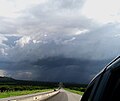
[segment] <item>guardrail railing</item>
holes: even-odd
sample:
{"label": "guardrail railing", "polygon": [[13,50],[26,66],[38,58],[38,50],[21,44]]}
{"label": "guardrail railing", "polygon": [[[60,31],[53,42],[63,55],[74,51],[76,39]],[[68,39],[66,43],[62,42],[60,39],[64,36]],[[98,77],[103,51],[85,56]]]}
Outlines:
{"label": "guardrail railing", "polygon": [[41,101],[49,98],[59,93],[60,91],[61,90],[57,89],[52,91],[42,93],[38,93],[34,94],[26,95],[13,97],[0,99],[0,101],[39,101],[37,100]]}

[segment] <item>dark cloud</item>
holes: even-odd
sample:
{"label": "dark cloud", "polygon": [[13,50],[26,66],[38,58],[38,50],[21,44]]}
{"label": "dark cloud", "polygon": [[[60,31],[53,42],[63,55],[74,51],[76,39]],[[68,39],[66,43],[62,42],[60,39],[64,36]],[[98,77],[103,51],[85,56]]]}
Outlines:
{"label": "dark cloud", "polygon": [[[111,61],[112,60],[103,60],[99,61],[95,60],[86,60],[82,59],[66,58],[61,56],[59,57],[55,57],[40,59],[35,62],[28,62],[26,61],[12,64],[8,63],[5,63],[9,65],[4,68],[4,70],[8,72],[9,75],[15,78],[20,79],[38,80],[41,81],[56,81],[61,82],[59,81],[66,82],[70,82],[83,83],[87,83],[104,67],[107,63]],[[23,75],[25,76],[23,79]]]}
{"label": "dark cloud", "polygon": [[[10,50],[8,51],[10,52],[8,56],[9,57],[9,61],[13,61],[14,62],[7,63],[3,63],[8,65],[2,65],[1,68],[8,72],[8,74],[15,78],[20,79],[29,79],[33,80],[50,81],[57,81],[70,82],[85,83],[89,81],[111,60],[119,54],[119,44],[115,44],[119,41],[119,37],[115,36],[119,34],[113,34],[119,31],[119,27],[115,27],[118,25],[109,25],[103,26],[92,31],[84,34],[82,34],[75,36],[74,35],[70,36],[66,35],[67,36],[59,36],[59,37],[52,35],[50,37],[41,40],[41,42],[34,42],[33,39],[29,39],[28,37],[23,38],[23,37],[19,39],[19,42],[15,43],[16,45]],[[25,78],[22,78],[24,74]],[[114,44],[114,46],[110,46]],[[116,29],[115,31],[113,30]]]}
{"label": "dark cloud", "polygon": [[4,39],[3,44],[5,44],[11,47],[16,45],[16,43],[14,43],[22,37],[18,36],[6,36],[7,40],[5,40]]}
{"label": "dark cloud", "polygon": [[18,79],[28,79],[46,81],[57,81],[85,83],[87,82],[104,67],[107,62],[118,55],[120,50],[119,46],[120,28],[119,23],[115,23],[99,24],[81,14],[82,7],[86,1],[80,0],[51,0],[46,2],[34,5],[25,9],[20,12],[20,16],[13,19],[8,17],[0,17],[0,62],[0,70],[6,71],[6,75],[11,76]]}

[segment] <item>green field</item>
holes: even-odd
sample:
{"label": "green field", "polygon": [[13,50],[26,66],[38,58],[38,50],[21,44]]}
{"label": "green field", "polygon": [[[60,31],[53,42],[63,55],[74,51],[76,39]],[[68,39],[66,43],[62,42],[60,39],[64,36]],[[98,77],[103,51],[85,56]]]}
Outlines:
{"label": "green field", "polygon": [[36,93],[40,92],[44,92],[52,90],[56,88],[58,88],[58,83],[46,82],[32,81],[20,80],[16,80],[9,78],[5,78],[7,77],[0,79],[0,98],[4,98],[14,96],[18,96],[23,95]]}
{"label": "green field", "polygon": [[72,92],[75,93],[82,95],[83,94],[85,90],[87,85],[86,84],[82,84],[66,83],[52,82],[48,82],[32,81],[20,80],[16,80],[11,78],[5,77],[1,77],[0,80],[0,98],[4,98],[14,96],[16,96],[30,94],[41,92],[44,92],[52,90],[60,87],[64,88],[64,89]]}
{"label": "green field", "polygon": [[85,93],[80,91],[67,88],[64,89],[70,92],[75,93],[81,95],[83,95]]}
{"label": "green field", "polygon": [[66,84],[64,88],[66,90],[80,95],[83,95],[86,89],[87,85],[88,84]]}

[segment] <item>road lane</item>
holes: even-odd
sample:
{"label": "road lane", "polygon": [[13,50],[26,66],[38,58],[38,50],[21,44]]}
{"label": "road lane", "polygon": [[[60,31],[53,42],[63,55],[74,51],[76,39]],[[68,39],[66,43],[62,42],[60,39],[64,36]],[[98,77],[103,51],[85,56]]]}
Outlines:
{"label": "road lane", "polygon": [[60,89],[60,93],[52,97],[47,100],[44,101],[80,101],[81,97],[80,95],[73,93],[67,91],[62,89],[61,91]]}

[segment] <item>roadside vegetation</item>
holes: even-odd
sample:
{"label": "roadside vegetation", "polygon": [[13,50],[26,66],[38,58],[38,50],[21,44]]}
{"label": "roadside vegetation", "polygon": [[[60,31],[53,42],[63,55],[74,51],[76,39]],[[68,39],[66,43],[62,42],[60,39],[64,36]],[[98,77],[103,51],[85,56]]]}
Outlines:
{"label": "roadside vegetation", "polygon": [[23,95],[36,93],[49,91],[51,90],[55,90],[53,89],[58,88],[58,83],[47,82],[33,81],[17,80],[10,78],[5,77],[1,77],[0,80],[0,98],[4,98],[14,96],[18,96]]}
{"label": "roadside vegetation", "polygon": [[53,89],[46,89],[42,90],[30,90],[16,91],[11,91],[1,92],[0,94],[0,98],[5,98],[15,96],[25,95],[30,94],[44,92],[51,91]]}
{"label": "roadside vegetation", "polygon": [[87,85],[88,84],[66,84],[64,88],[66,90],[80,95],[83,95],[86,89]]}
{"label": "roadside vegetation", "polygon": [[51,87],[47,86],[49,87],[43,86],[36,86],[22,85],[0,85],[0,90],[1,94],[3,92],[8,92],[21,91],[25,91],[23,90],[27,91],[28,89],[28,91],[37,90],[52,89],[55,87]]}
{"label": "roadside vegetation", "polygon": [[77,90],[75,89],[66,88],[64,89],[70,92],[75,93],[81,95],[85,94],[84,93],[84,91]]}
{"label": "roadside vegetation", "polygon": [[7,84],[9,85],[5,84],[7,85],[0,85],[0,98],[4,98],[13,96],[17,96],[29,94],[37,93],[49,91],[51,90],[51,91],[55,88],[57,88],[55,86],[51,87],[52,86],[42,86],[38,85],[40,86],[32,85],[11,85]]}
{"label": "roadside vegetation", "polygon": [[23,95],[36,93],[40,92],[44,92],[56,89],[57,88],[64,88],[64,89],[69,91],[75,93],[82,95],[83,95],[83,94],[85,90],[87,85],[83,84],[66,83],[52,82],[47,82],[33,81],[17,80],[11,78],[5,77],[0,77],[0,98],[4,98],[14,96],[18,96]]}

